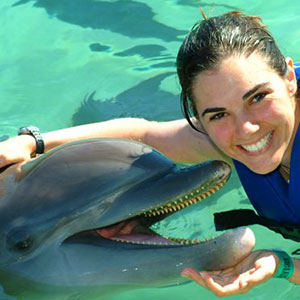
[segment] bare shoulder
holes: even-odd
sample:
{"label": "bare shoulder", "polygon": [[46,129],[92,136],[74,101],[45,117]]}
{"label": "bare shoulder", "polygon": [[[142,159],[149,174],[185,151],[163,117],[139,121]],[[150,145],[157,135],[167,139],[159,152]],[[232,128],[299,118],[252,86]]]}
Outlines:
{"label": "bare shoulder", "polygon": [[150,122],[147,129],[144,142],[149,145],[157,149],[176,162],[187,163],[196,163],[212,159],[223,160],[232,165],[232,160],[217,148],[212,142],[208,136],[192,129],[186,120],[182,119],[168,122]]}

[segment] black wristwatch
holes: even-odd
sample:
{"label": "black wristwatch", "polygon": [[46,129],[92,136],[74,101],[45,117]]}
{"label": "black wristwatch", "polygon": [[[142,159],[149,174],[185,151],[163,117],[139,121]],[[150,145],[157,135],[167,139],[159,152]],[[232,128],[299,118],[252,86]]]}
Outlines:
{"label": "black wristwatch", "polygon": [[36,149],[35,153],[38,154],[43,154],[44,152],[45,147],[43,139],[40,133],[40,129],[34,126],[28,126],[26,127],[21,127],[18,131],[18,135],[29,135],[33,136],[36,142]]}

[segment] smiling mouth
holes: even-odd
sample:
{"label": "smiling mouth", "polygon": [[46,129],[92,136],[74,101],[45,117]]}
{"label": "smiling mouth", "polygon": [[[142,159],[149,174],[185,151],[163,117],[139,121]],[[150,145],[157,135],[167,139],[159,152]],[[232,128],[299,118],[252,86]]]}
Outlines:
{"label": "smiling mouth", "polygon": [[240,148],[247,152],[251,154],[259,154],[266,151],[267,150],[274,133],[274,131],[270,131],[270,132],[257,142],[252,144],[249,144],[239,145]]}

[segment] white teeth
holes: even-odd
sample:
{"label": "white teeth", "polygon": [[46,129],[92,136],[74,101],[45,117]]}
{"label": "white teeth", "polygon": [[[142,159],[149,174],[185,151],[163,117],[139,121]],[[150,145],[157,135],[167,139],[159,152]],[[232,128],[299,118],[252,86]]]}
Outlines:
{"label": "white teeth", "polygon": [[273,131],[272,131],[269,133],[259,141],[257,143],[249,145],[242,145],[240,146],[249,152],[256,152],[261,150],[265,148],[268,144],[273,134]]}

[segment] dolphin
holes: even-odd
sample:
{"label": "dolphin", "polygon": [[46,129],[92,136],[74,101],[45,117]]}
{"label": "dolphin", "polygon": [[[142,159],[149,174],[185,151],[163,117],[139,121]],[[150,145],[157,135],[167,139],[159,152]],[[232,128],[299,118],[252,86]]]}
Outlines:
{"label": "dolphin", "polygon": [[43,155],[24,163],[13,165],[0,174],[0,282],[6,294],[21,299],[101,299],[112,293],[128,289],[147,287],[161,287],[180,284],[187,280],[179,275],[185,267],[193,267],[197,269],[215,270],[232,266],[248,255],[254,246],[254,235],[250,229],[244,228],[227,232],[220,236],[208,241],[192,240],[160,236],[149,227],[173,213],[206,198],[223,186],[230,176],[230,168],[226,163],[219,161],[211,161],[201,164],[183,167],[175,164],[159,152],[141,143],[122,139],[104,138],[78,141],[55,148]]}

